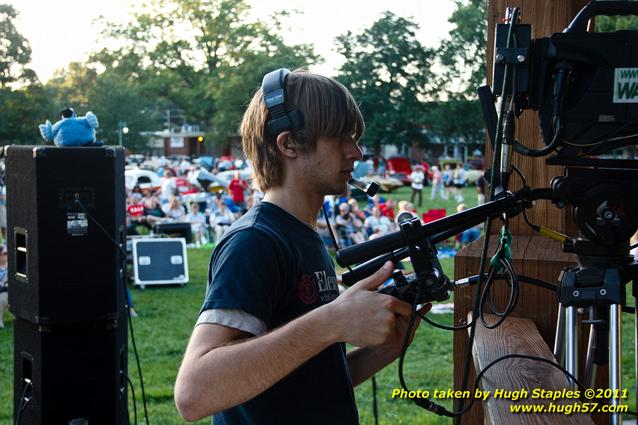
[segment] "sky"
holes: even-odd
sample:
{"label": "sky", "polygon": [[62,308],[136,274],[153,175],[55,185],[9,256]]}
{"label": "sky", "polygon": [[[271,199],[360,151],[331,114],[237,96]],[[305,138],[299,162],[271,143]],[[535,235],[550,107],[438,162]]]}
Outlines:
{"label": "sky", "polygon": [[[276,11],[294,9],[302,12],[286,22],[292,28],[283,35],[286,42],[312,44],[316,50],[325,60],[324,64],[313,67],[311,71],[331,76],[342,62],[341,56],[333,51],[335,37],[348,31],[359,32],[373,24],[386,9],[402,17],[410,18],[421,27],[417,35],[422,44],[429,47],[437,46],[453,27],[447,21],[454,9],[453,0],[278,0],[274,1],[248,0],[253,7],[252,16],[265,19]],[[112,22],[125,23],[138,2],[127,0],[65,0],[61,1],[41,0],[0,0],[14,6],[20,14],[16,22],[17,29],[29,42],[32,49],[32,60],[30,66],[37,74],[40,80],[44,82],[50,78],[56,69],[64,68],[72,61],[85,61],[90,51],[99,47],[99,26],[92,23],[100,14]]]}

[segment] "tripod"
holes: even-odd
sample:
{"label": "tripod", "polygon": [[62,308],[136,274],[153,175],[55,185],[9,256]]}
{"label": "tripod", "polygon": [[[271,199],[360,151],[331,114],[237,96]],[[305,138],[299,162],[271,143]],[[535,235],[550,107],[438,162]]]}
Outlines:
{"label": "tripod", "polygon": [[[584,384],[587,388],[594,388],[598,366],[607,364],[609,368],[609,391],[603,391],[604,397],[608,398],[610,406],[618,406],[625,395],[621,386],[621,318],[622,308],[626,304],[625,286],[629,281],[633,281],[633,294],[635,300],[637,295],[638,265],[630,256],[591,256],[578,254],[579,265],[563,270],[560,278],[559,295],[559,309],[554,350],[555,358],[573,375],[579,380],[578,308],[586,309],[588,318],[582,322],[590,326],[583,380]],[[579,240],[580,244],[576,244],[576,251],[581,253],[597,249],[588,241]],[[610,414],[610,424],[617,425],[622,423],[622,416],[618,412]],[[638,333],[638,320],[635,319],[636,331]],[[638,385],[638,371],[635,378]]]}

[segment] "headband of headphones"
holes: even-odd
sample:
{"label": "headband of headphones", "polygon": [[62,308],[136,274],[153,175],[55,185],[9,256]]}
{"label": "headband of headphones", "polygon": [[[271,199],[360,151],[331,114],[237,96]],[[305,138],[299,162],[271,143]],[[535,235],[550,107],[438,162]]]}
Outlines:
{"label": "headband of headphones", "polygon": [[284,131],[303,128],[303,116],[301,112],[297,110],[286,112],[284,108],[285,100],[285,82],[290,71],[284,67],[266,74],[263,78],[262,83],[263,98],[270,115],[267,125],[268,131],[270,135],[275,137]]}

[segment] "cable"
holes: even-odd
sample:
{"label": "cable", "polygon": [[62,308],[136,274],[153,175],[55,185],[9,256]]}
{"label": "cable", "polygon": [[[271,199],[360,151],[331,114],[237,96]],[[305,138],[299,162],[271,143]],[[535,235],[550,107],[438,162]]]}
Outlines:
{"label": "cable", "polygon": [[[518,279],[511,263],[508,259],[501,258],[500,261],[503,266],[507,269],[511,287],[510,294],[506,309],[502,312],[496,312],[491,301],[491,288],[495,279],[494,278],[496,270],[492,268],[493,273],[484,287],[481,297],[480,319],[484,327],[488,329],[493,329],[501,325],[505,319],[509,316],[517,304],[519,288],[518,287]],[[484,315],[484,307],[486,299],[490,299],[490,303],[494,314],[501,318],[494,324],[488,324]]]}
{"label": "cable", "polygon": [[375,375],[372,375],[372,379],[371,380],[372,384],[373,404],[373,411],[374,425],[378,425],[378,415],[377,394],[377,386],[376,379]]}
{"label": "cable", "polygon": [[556,241],[563,244],[569,240],[568,236],[552,229],[542,226],[531,223],[526,213],[525,209],[522,210],[523,217],[527,225],[540,235],[545,237]]}
{"label": "cable", "polygon": [[[536,286],[555,292],[557,288],[557,285],[527,276],[521,275],[517,275],[519,282],[522,282]],[[450,326],[437,323],[430,319],[425,315],[417,313],[422,320],[434,327],[445,330],[456,331],[466,330],[471,326],[471,322],[461,326]],[[478,275],[474,275],[460,280],[468,280],[470,285],[478,283]],[[508,275],[502,274],[498,274],[494,276],[496,280],[506,279]],[[626,312],[633,313],[633,308],[629,307],[624,307],[622,311],[626,311],[625,308],[631,310]],[[450,287],[455,287],[457,283],[453,281]],[[489,277],[486,274],[484,278]]]}
{"label": "cable", "polygon": [[128,376],[124,371],[120,371],[120,374],[125,377],[130,387],[132,394],[133,401],[134,417],[135,425],[139,424],[138,423],[137,405],[136,402],[134,387],[132,382]]}
{"label": "cable", "polygon": [[322,206],[323,211],[326,224],[329,230],[329,234],[330,234],[333,244],[335,245],[335,249],[338,251],[339,249],[338,244],[333,232],[332,228],[328,219],[327,208],[326,210],[325,202]]}
{"label": "cable", "polygon": [[[555,367],[560,370],[572,380],[582,391],[586,387],[578,381],[573,375],[560,365],[544,358],[535,356],[519,354],[509,354],[496,359],[483,368],[478,374],[475,383],[474,388],[478,388],[479,383],[485,373],[496,364],[504,360],[511,358],[517,358],[540,361]],[[469,411],[477,398],[472,398],[468,406],[458,412],[453,413],[456,416],[461,416]]]}
{"label": "cable", "polygon": [[22,394],[20,399],[20,403],[16,419],[15,425],[20,425],[22,417],[22,414],[25,409],[27,405],[32,399],[32,395],[27,396],[27,391],[32,390],[32,381],[29,379],[23,379],[24,386]]}
{"label": "cable", "polygon": [[[613,141],[612,137],[614,136],[629,126],[638,122],[638,117],[627,122],[603,138],[596,141],[590,143],[580,144],[570,141],[563,139],[562,141],[567,144],[571,146],[582,147],[590,147],[594,146],[601,145],[609,141]],[[623,136],[619,138],[620,140],[628,138],[633,138],[638,135],[634,134],[633,135]],[[581,134],[585,131],[589,130],[593,125],[593,124],[584,129]],[[578,138],[579,134],[574,138]]]}
{"label": "cable", "polygon": [[[124,296],[126,300],[128,298],[127,293],[128,288],[127,284],[126,261],[127,256],[126,252],[108,232],[88,211],[79,199],[79,195],[75,194],[75,202],[83,211],[86,215],[107,237],[115,246],[119,250],[122,264],[120,266],[123,272],[122,280],[124,291]],[[133,326],[129,309],[127,304],[126,306],[128,321],[132,344],[140,381],[146,425],[150,423],[148,419],[148,415],[143,376],[138,353]]]}
{"label": "cable", "polygon": [[[339,247],[336,239],[334,235],[333,230],[328,218],[327,210],[325,206],[325,202],[324,204],[322,204],[323,211],[326,224],[329,230],[329,233],[333,242],[335,246],[336,251],[339,251]],[[347,266],[347,268],[351,273],[352,271],[351,266]]]}
{"label": "cable", "polygon": [[427,323],[434,327],[445,330],[455,331],[459,331],[468,329],[471,325],[471,323],[468,323],[464,325],[456,327],[454,326],[443,325],[435,322],[430,319],[425,315],[418,313],[418,316]]}
{"label": "cable", "polygon": [[[405,357],[410,341],[410,337],[412,334],[417,315],[417,302],[421,297],[421,290],[420,286],[417,286],[417,293],[412,304],[412,311],[406,332],[404,336],[401,352],[399,359],[399,378],[402,388],[409,393],[403,374],[403,368]],[[421,398],[415,398],[411,400],[419,406],[441,416],[445,416],[452,417],[449,411],[448,411],[443,407],[427,399]]]}
{"label": "cable", "polygon": [[[518,174],[522,181],[524,187],[528,186],[527,185],[525,177],[519,169],[513,164],[511,166],[514,171]],[[522,210],[525,211],[525,209]]]}

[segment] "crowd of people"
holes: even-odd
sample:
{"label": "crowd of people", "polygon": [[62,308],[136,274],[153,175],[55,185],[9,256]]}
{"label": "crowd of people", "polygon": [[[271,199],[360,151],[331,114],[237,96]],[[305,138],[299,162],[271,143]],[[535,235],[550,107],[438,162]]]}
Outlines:
{"label": "crowd of people", "polygon": [[[127,234],[132,235],[151,233],[157,230],[157,225],[163,223],[190,223],[193,246],[197,247],[215,243],[223,236],[231,225],[249,209],[263,198],[263,193],[241,177],[238,169],[234,177],[223,190],[212,193],[207,191],[194,176],[199,166],[183,161],[171,161],[162,157],[159,162],[161,166],[155,169],[162,179],[159,189],[147,184],[137,185],[130,189],[127,196]],[[331,227],[335,233],[339,249],[383,236],[399,229],[395,218],[405,212],[418,217],[417,206],[412,202],[417,201],[418,208],[422,208],[422,192],[426,177],[422,167],[416,167],[411,176],[412,200],[396,201],[391,197],[377,195],[369,200],[364,208],[360,208],[358,201],[350,196],[326,196],[325,207]],[[453,169],[450,164],[446,164],[442,173],[436,165],[431,168],[431,201],[440,196],[443,200],[454,198],[458,204],[457,212],[465,208],[461,189],[464,185],[462,164]],[[317,228],[327,247],[334,249],[334,243],[327,227],[323,208],[317,219]],[[473,228],[468,234],[456,237],[456,248],[477,238],[479,232]],[[184,195],[176,183],[179,178],[188,181],[190,186]],[[479,205],[484,199],[484,187],[481,183],[477,187]],[[217,171],[213,168],[212,175]]]}
{"label": "crowd of people", "polygon": [[[255,199],[259,201],[263,195],[258,190],[251,188],[238,171],[223,191],[208,192],[192,175],[192,171],[198,170],[198,166],[183,167],[179,164],[165,159],[161,168],[156,170],[161,176],[160,188],[153,187],[150,183],[137,184],[131,188],[127,188],[127,235],[147,234],[158,231],[158,224],[167,223],[190,223],[193,245],[197,247],[209,244],[221,238],[229,227],[252,206]],[[180,178],[187,181],[189,185],[183,193],[177,183]]]}

